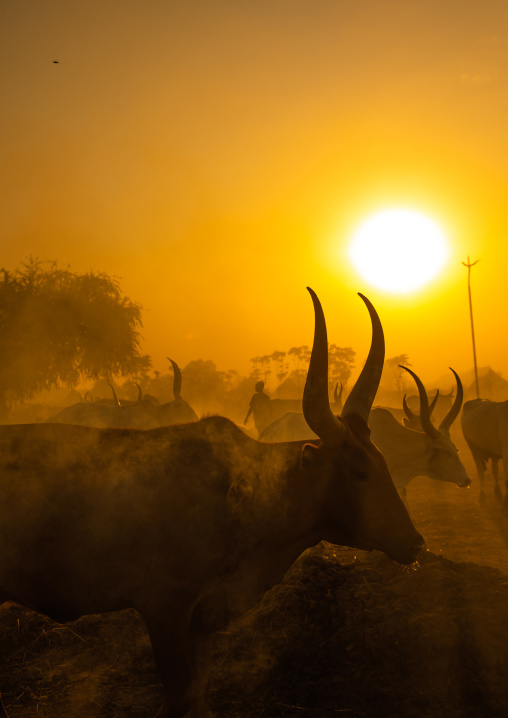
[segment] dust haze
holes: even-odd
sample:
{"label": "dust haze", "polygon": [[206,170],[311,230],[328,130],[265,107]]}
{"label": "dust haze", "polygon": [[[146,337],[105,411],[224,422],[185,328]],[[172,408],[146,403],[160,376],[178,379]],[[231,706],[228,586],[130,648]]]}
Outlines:
{"label": "dust haze", "polygon": [[[175,644],[174,683],[185,684],[186,646],[163,632],[177,605],[194,606],[188,587],[205,575],[214,589],[194,618],[195,627],[214,633],[210,696],[212,714],[221,718],[351,714],[374,718],[482,718],[508,715],[508,489],[503,462],[508,450],[508,360],[506,346],[508,39],[506,3],[338,2],[331,0],[132,2],[6,1],[0,21],[0,241],[3,247],[0,268],[0,575],[11,582],[0,590],[0,716],[10,718],[153,718],[164,700],[159,657]],[[320,542],[300,555],[283,577],[276,559],[299,551],[285,544],[293,504],[284,479],[300,462],[303,437],[286,445],[258,440],[278,420],[308,430],[301,407],[315,320],[305,287],[313,287],[322,302],[328,330],[328,394],[333,413],[339,414],[367,359],[371,326],[357,293],[367,295],[379,314],[387,343],[383,372],[374,404],[391,412],[401,438],[408,419],[426,456],[390,444],[387,464],[414,474],[397,495],[428,550],[413,565],[403,567],[381,554]],[[349,262],[348,249],[355,230],[368,218],[389,207],[417,210],[441,224],[450,246],[445,270],[422,289],[398,295],[369,287]],[[455,462],[461,461],[470,483],[426,476],[443,455],[441,423],[459,391],[450,367],[458,373],[464,394],[460,413],[449,427]],[[251,560],[271,529],[273,570],[259,583]],[[401,366],[409,367],[423,382],[429,402],[440,393],[428,422],[411,376]],[[354,487],[359,507],[371,495],[359,460]],[[299,484],[311,497],[316,486]]]}

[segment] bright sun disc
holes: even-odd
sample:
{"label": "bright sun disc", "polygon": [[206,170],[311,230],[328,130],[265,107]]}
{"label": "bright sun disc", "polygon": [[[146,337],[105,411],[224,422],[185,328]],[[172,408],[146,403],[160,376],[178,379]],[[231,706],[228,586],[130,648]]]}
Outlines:
{"label": "bright sun disc", "polygon": [[443,269],[448,257],[448,244],[445,234],[436,223],[421,213],[412,210],[390,209],[378,213],[364,222],[353,236],[349,250],[349,256],[358,273],[374,287],[393,293],[406,293],[421,288],[437,275]]}

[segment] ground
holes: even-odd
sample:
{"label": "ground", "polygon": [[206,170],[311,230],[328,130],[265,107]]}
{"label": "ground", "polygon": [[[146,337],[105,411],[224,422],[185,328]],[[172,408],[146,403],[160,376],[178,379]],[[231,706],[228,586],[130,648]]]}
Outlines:
{"label": "ground", "polygon": [[[467,490],[421,478],[410,483],[407,502],[415,524],[426,540],[428,551],[418,564],[404,568],[375,552],[367,554],[322,543],[305,554],[258,606],[228,631],[216,636],[211,697],[214,718],[274,718],[278,716],[373,718],[497,718],[508,714],[508,513],[494,496],[492,478],[487,478],[486,504],[480,504],[478,481]],[[0,689],[9,718],[152,718],[161,703],[162,691],[144,627],[135,610],[85,618],[62,626],[12,603],[0,604]],[[458,441],[466,468],[475,479],[474,465],[465,448]]]}

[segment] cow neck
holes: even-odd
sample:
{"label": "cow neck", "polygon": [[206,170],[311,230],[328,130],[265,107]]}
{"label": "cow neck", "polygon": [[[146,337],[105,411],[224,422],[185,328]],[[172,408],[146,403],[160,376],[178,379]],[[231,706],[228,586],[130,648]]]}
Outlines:
{"label": "cow neck", "polygon": [[[259,483],[252,497],[252,509],[257,512],[264,503],[266,508],[264,531],[270,540],[292,541],[299,542],[308,534],[317,531],[320,506],[320,496],[324,483],[321,471],[301,468],[302,449],[309,441],[294,441],[296,442],[265,443],[256,442],[256,454],[250,466],[254,476],[259,476]],[[263,496],[264,487],[268,491],[266,502]]]}

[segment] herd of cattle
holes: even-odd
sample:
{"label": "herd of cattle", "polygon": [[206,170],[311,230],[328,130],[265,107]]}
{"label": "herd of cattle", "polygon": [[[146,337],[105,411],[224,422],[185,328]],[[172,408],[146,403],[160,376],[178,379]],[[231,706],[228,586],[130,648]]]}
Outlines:
{"label": "herd of cattle", "polygon": [[384,364],[384,336],[379,318],[369,299],[360,295],[369,313],[372,329],[371,347],[364,368],[343,405],[337,390],[332,405],[328,393],[328,348],[325,318],[317,295],[310,289],[315,318],[314,340],[303,397],[297,406],[271,401],[271,420],[254,439],[232,421],[219,415],[200,419],[181,396],[181,374],[174,361],[174,400],[162,405],[140,395],[137,402],[78,402],[42,424],[0,426],[0,601],[13,600],[62,622],[84,615],[134,607],[145,620],[166,696],[158,717],[207,716],[206,698],[212,635],[258,602],[304,550],[322,540],[365,550],[379,549],[401,564],[414,563],[425,544],[415,528],[401,495],[416,475],[467,486],[470,480],[450,436],[450,428],[462,410],[462,431],[474,457],[481,483],[489,458],[497,481],[497,465],[508,449],[508,404],[479,400],[463,403],[462,383],[455,371],[456,395],[442,411],[437,393],[431,403],[419,377],[408,368],[418,390],[419,414],[405,401],[401,411],[373,405]]}

